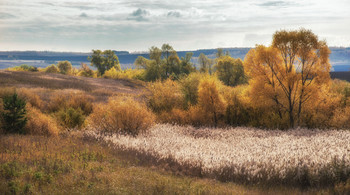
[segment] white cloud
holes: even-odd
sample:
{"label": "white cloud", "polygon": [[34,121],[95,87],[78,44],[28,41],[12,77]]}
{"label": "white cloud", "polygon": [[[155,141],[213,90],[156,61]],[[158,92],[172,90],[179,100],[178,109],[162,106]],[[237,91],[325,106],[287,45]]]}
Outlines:
{"label": "white cloud", "polygon": [[346,0],[334,0],[330,3],[324,0],[297,1],[281,0],[252,0],[248,1],[240,0],[221,0],[217,1],[211,0],[177,0],[176,2],[168,0],[152,0],[148,1],[134,0],[121,0],[117,1],[111,0],[50,0],[46,1],[40,0],[24,0],[20,1],[2,0],[0,8],[0,30],[2,35],[0,39],[1,49],[32,49],[49,50],[53,48],[60,48],[64,50],[77,50],[86,51],[96,48],[110,48],[118,50],[146,50],[153,45],[161,45],[163,41],[171,43],[179,50],[203,48],[253,46],[257,44],[270,42],[273,31],[281,29],[293,29],[302,27],[309,28],[322,38],[326,38],[329,45],[350,46],[350,2]]}

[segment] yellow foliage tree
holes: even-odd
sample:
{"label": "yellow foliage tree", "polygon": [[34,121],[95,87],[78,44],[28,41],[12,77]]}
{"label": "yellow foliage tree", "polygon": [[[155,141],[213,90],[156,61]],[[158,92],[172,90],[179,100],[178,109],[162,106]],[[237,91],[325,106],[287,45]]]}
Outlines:
{"label": "yellow foliage tree", "polygon": [[329,58],[330,51],[327,45],[324,41],[319,41],[317,36],[309,30],[302,29],[294,31],[277,31],[273,36],[273,41],[272,45],[268,47],[261,45],[256,46],[256,48],[249,51],[244,62],[244,68],[246,73],[251,79],[249,83],[252,90],[252,95],[255,103],[268,102],[273,105],[282,120],[283,113],[287,113],[289,118],[289,126],[294,127],[295,123],[300,124],[300,117],[303,111],[303,105],[307,102],[317,98],[318,89],[322,84],[327,84],[330,79],[329,74],[330,69]]}
{"label": "yellow foliage tree", "polygon": [[219,89],[223,84],[215,78],[213,77],[204,77],[200,82],[198,89],[198,103],[197,105],[203,113],[209,122],[212,121],[215,127],[218,125],[219,119],[223,117],[225,112],[226,106],[226,104],[222,96],[219,92]]}

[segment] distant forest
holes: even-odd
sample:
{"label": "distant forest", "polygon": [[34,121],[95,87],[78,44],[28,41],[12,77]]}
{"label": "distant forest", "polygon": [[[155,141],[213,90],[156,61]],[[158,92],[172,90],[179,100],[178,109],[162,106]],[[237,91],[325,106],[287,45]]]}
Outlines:
{"label": "distant forest", "polygon": [[[63,61],[67,60],[71,62],[73,66],[79,67],[81,63],[91,64],[90,63],[87,58],[92,53],[66,52],[35,51],[0,51],[0,69],[4,69],[10,67],[17,66],[23,64],[27,64],[32,66],[41,67],[45,67],[51,64],[55,64],[59,61]],[[338,72],[339,71],[350,71],[350,48],[338,47],[330,47],[332,52],[330,56],[330,60],[332,65],[332,71]],[[121,65],[121,69],[130,68],[134,68],[134,62],[138,56],[142,56],[148,58],[149,54],[146,52],[135,53],[131,53],[127,51],[114,51],[118,57]],[[197,59],[201,52],[210,58],[215,58],[216,53],[218,49],[200,49],[202,50],[188,51],[178,51],[177,53],[180,58],[185,56],[186,52],[193,52],[192,62],[197,65]],[[252,48],[223,48],[224,52],[228,52],[234,58],[239,58],[243,60],[247,52]]]}

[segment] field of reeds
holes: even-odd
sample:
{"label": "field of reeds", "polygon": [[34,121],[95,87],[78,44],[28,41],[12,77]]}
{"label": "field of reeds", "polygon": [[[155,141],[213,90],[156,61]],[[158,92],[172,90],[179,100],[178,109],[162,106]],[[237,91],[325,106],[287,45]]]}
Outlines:
{"label": "field of reeds", "polygon": [[350,174],[350,132],[338,130],[316,130],[298,129],[286,131],[274,130],[269,131],[256,129],[242,128],[232,128],[222,129],[185,127],[170,125],[156,125],[147,133],[134,137],[128,136],[99,134],[94,131],[86,132],[89,136],[105,141],[115,148],[128,151],[133,151],[149,158],[161,161],[168,161],[176,165],[178,169],[186,171],[195,176],[213,178],[225,182],[230,181],[247,184],[282,185],[301,187],[315,187],[319,188],[331,186],[337,183],[346,182]]}
{"label": "field of reeds", "polygon": [[[230,183],[223,183],[213,180],[193,178],[185,176],[177,176],[167,171],[162,171],[156,168],[139,163],[141,159],[135,156],[115,150],[104,145],[80,136],[76,134],[66,134],[65,136],[55,137],[30,136],[12,135],[0,136],[0,194],[258,194],[263,191],[250,187],[250,188]],[[277,192],[284,193],[285,189],[278,189]],[[265,189],[266,193],[276,191]],[[293,192],[298,192],[298,190],[293,190]]]}

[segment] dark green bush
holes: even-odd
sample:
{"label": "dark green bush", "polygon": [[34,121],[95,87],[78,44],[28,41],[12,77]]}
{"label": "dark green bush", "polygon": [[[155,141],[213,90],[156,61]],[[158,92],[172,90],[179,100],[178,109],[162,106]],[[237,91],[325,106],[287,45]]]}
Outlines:
{"label": "dark green bush", "polygon": [[80,128],[83,124],[85,120],[84,112],[79,108],[77,109],[75,109],[71,107],[68,108],[60,110],[57,114],[58,118],[62,125],[68,128],[73,128],[78,127]]}
{"label": "dark green bush", "polygon": [[33,72],[37,72],[38,70],[38,68],[36,67],[25,64],[22,64],[22,65],[14,67],[14,69],[20,70]]}
{"label": "dark green bush", "polygon": [[65,74],[71,74],[72,72],[72,68],[73,70],[72,64],[68,61],[60,61],[59,63],[58,61],[57,68],[58,68],[60,73]]}
{"label": "dark green bush", "polygon": [[14,95],[5,96],[3,99],[3,110],[1,114],[3,119],[3,123],[2,126],[6,133],[24,133],[23,129],[27,122],[26,112],[26,102],[25,100],[18,97],[17,93],[12,94]]}

